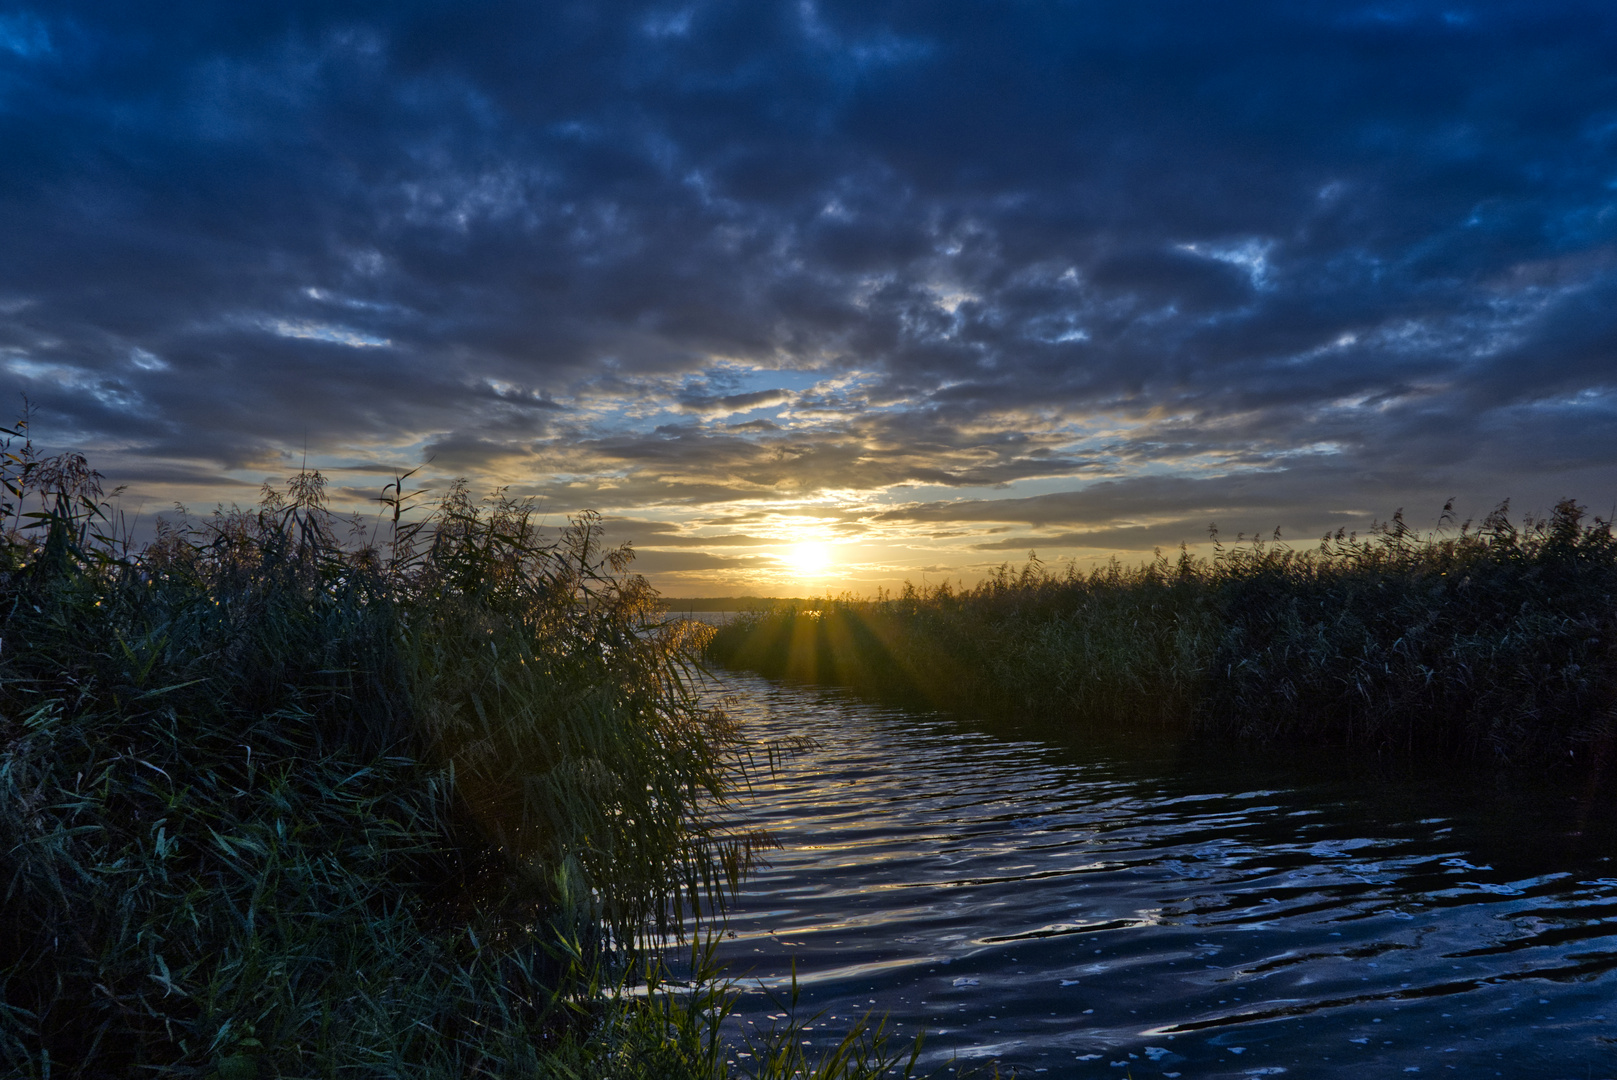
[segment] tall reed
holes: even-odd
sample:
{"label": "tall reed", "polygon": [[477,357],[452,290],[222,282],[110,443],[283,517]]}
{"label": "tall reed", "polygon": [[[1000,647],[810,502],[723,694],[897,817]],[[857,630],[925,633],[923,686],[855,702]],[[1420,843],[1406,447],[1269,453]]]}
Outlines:
{"label": "tall reed", "polygon": [[[555,541],[543,541],[530,505],[498,494],[478,504],[457,484],[421,522],[410,525],[403,477],[389,489],[380,530],[335,519],[319,472],[301,471],[250,510],[169,519],[143,550],[129,544],[83,457],[38,458],[19,427],[0,453],[0,887],[0,1069],[12,1076],[514,1076],[713,1077],[731,1075],[712,1016],[728,999],[709,969],[691,991],[620,992],[641,938],[696,911],[710,915],[749,862],[759,837],[727,833],[712,814],[728,793],[739,735],[724,714],[701,705],[691,686],[692,628],[657,622],[654,591],[628,570],[629,550],[602,548],[598,521],[586,514]],[[854,1040],[866,1056],[823,1076],[874,1076],[897,1060],[865,1031]],[[818,1066],[798,1056],[796,1067],[756,1075],[799,1076]]]}

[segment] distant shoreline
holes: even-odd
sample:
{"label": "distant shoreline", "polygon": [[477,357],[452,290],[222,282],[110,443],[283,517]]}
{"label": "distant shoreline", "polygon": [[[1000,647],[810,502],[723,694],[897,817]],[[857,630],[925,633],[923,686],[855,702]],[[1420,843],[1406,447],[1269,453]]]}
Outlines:
{"label": "distant shoreline", "polygon": [[1548,518],[1512,523],[1503,504],[1486,518],[1419,535],[1397,514],[1365,538],[1331,533],[1310,551],[1262,541],[1216,549],[1213,557],[1161,555],[1149,565],[1056,573],[1032,559],[1018,571],[1008,565],[973,588],[925,587],[870,599],[838,598],[795,608],[786,603],[727,621],[707,645],[707,656],[726,666],[797,681],[839,685],[932,708],[1068,723],[1229,734],[1261,742],[1329,744],[1527,765],[1586,763],[1603,773],[1617,756],[1617,539],[1610,524],[1568,498]]}
{"label": "distant shoreline", "polygon": [[762,597],[749,595],[728,597],[676,598],[662,597],[663,609],[669,612],[731,612],[766,611],[789,608],[812,609],[827,601],[794,597]]}

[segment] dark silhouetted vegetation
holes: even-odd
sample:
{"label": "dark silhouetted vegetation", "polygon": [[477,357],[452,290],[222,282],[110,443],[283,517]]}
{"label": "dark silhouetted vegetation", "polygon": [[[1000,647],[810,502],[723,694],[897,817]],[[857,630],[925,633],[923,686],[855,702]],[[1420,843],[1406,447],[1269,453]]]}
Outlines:
{"label": "dark silhouetted vegetation", "polygon": [[1398,515],[1363,538],[1338,532],[1305,551],[1274,541],[1218,546],[1210,559],[1181,554],[1132,568],[1115,563],[1091,573],[1053,573],[1034,559],[1017,572],[1008,566],[971,589],[933,588],[744,616],[719,630],[708,650],[718,661],[775,676],[838,684],[956,709],[1069,723],[1120,725],[1166,724],[1259,739],[1403,748],[1519,763],[1606,757],[1617,728],[1617,547],[1609,526],[1568,499],[1547,519],[1513,525],[1503,505],[1478,525],[1454,523],[1448,508],[1434,533],[1419,535]]}
{"label": "dark silhouetted vegetation", "polygon": [[743,595],[728,597],[681,598],[664,598],[662,602],[664,610],[675,613],[696,612],[739,612],[772,610],[793,607],[800,609],[814,608],[819,601],[801,598],[778,598]]}
{"label": "dark silhouetted vegetation", "polygon": [[[458,485],[419,524],[409,524],[403,480],[389,488],[379,532],[332,517],[320,473],[303,470],[252,510],[168,519],[144,550],[132,549],[83,457],[37,458],[18,429],[4,446],[0,595],[0,1072],[21,1077],[120,1076],[718,1077],[735,1075],[718,1033],[733,997],[699,950],[694,982],[675,989],[640,944],[694,910],[709,913],[746,866],[758,837],[727,834],[713,822],[735,766],[737,731],[723,714],[700,705],[688,681],[697,627],[656,622],[654,591],[627,570],[628,550],[601,550],[595,519],[580,518],[558,543],[542,543],[527,504],[498,496],[479,505]],[[872,1076],[914,1061],[887,1049],[881,1028],[858,1024],[840,1049],[812,1063],[789,1023],[754,1047],[751,1076]]]}

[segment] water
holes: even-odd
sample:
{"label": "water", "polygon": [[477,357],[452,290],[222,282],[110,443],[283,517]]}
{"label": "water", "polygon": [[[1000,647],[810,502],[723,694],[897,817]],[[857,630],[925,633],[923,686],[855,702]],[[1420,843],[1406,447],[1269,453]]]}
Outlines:
{"label": "water", "polygon": [[1483,778],[1399,778],[1333,759],[1270,761],[1146,740],[1076,744],[994,736],[939,717],[888,710],[833,693],[727,675],[732,707],[760,742],[804,735],[816,741],[772,775],[761,769],[731,816],[771,830],[784,846],[744,884],[719,954],[746,989],[736,1022],[768,1027],[796,959],[801,1017],[824,1012],[807,1037],[833,1043],[855,1018],[872,1011],[904,1036],[926,1029],[925,1063],[995,1061],[1025,1077],[1379,1077],[1405,1074],[1581,1078],[1617,1076],[1617,863],[1617,833],[1586,792]]}

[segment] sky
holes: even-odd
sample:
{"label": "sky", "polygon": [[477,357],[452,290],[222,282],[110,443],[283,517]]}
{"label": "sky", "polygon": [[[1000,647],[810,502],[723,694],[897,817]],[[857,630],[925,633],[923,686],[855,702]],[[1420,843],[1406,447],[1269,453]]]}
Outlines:
{"label": "sky", "polygon": [[1434,525],[1445,501],[1478,518],[1507,497],[1524,514],[1572,496],[1606,517],[1617,503],[1617,7],[1605,2],[825,2],[593,3],[69,2],[0,3],[0,410],[34,404],[33,432],[44,448],[84,450],[142,522],[178,501],[195,511],[256,501],[259,485],[310,463],[329,477],[338,507],[368,514],[398,470],[438,492],[453,478],[533,498],[547,523],[593,508],[670,596],[804,595],[978,578],[1003,561],[1096,562],[1273,530],[1299,545],[1403,511],[1413,525]]}

